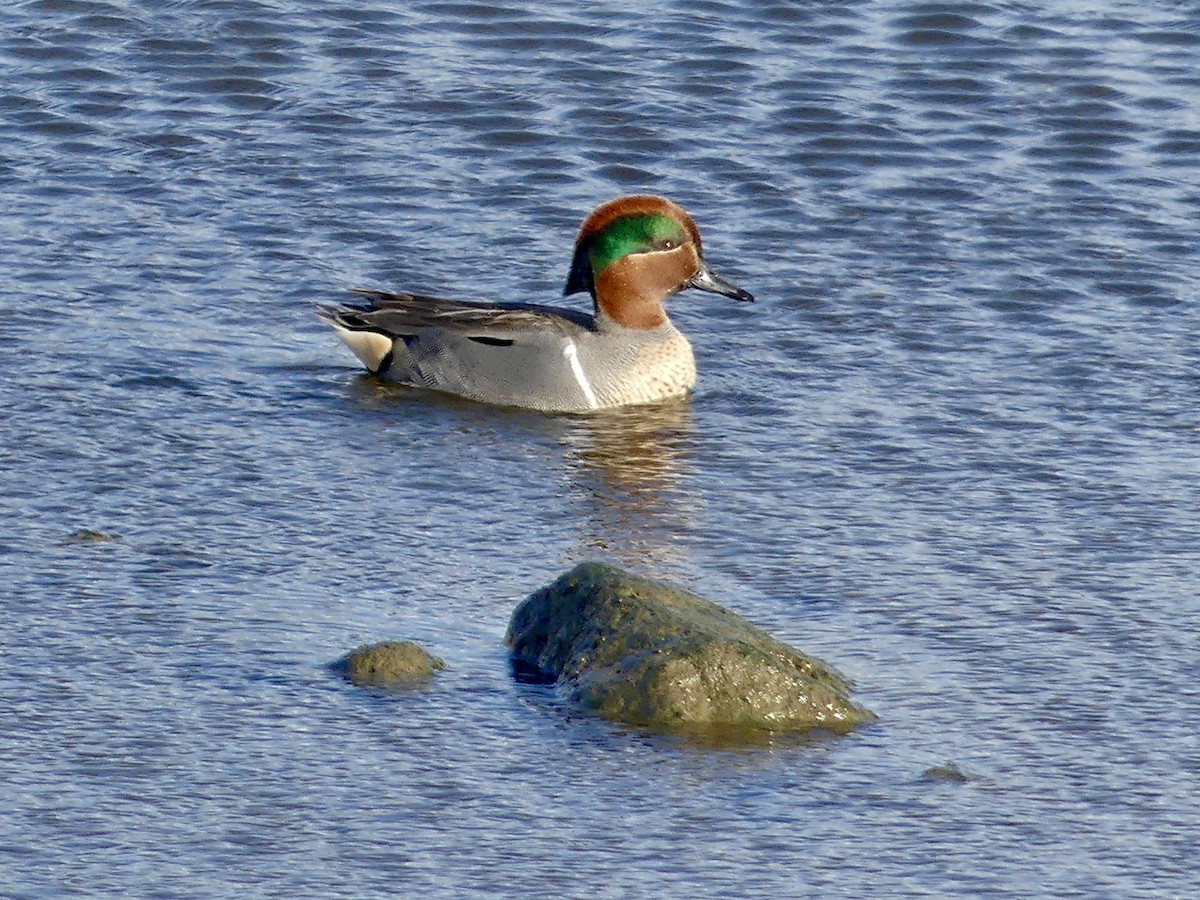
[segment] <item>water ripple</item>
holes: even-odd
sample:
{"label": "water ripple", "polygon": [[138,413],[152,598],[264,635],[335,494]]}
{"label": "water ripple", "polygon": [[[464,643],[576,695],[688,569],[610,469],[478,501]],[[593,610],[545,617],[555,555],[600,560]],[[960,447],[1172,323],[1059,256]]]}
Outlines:
{"label": "water ripple", "polygon": [[[512,887],[572,896],[599,882],[629,895],[1029,893],[1141,897],[1186,894],[1196,805],[1189,724],[1200,712],[1189,684],[1200,512],[1195,428],[1200,29],[1179,5],[825,4],[702,2],[653,9],[423,0],[413,3],[33,1],[0,12],[0,185],[1,309],[0,571],[7,587],[0,661],[1,850],[17,896],[89,891],[239,896],[268,884],[289,895],[502,894]],[[689,292],[672,300],[672,317],[694,342],[702,379],[691,401],[591,418],[551,417],[425,397],[363,377],[310,311],[356,285],[559,303],[576,227],[594,203],[623,191],[667,192],[696,214],[713,267],[757,294],[753,307]],[[697,589],[848,671],[882,722],[849,740],[700,748],[578,717],[546,688],[513,683],[499,642],[514,603],[582,557],[602,557]],[[328,677],[324,665],[358,642],[416,637],[452,664],[428,695],[365,696]],[[966,781],[923,778],[929,770],[966,772]]]}

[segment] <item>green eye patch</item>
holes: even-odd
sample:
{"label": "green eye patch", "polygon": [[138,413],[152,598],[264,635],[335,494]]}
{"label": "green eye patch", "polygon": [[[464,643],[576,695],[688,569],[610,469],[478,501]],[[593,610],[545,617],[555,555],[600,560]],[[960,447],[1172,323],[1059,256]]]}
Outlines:
{"label": "green eye patch", "polygon": [[687,242],[688,236],[680,224],[671,218],[659,215],[648,214],[628,216],[618,220],[591,239],[589,254],[593,272],[596,277],[613,263],[629,254],[667,249]]}

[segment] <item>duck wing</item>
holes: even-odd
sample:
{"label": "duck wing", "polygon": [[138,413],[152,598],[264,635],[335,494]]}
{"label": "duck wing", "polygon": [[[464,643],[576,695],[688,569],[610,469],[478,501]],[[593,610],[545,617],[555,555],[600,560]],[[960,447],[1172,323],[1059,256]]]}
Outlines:
{"label": "duck wing", "polygon": [[598,402],[594,390],[580,368],[578,345],[596,340],[594,317],[576,310],[527,304],[494,304],[460,301],[419,295],[361,291],[369,300],[364,306],[321,307],[319,313],[372,373],[409,385],[441,391],[490,403],[560,411],[596,408]]}
{"label": "duck wing", "polygon": [[393,293],[369,290],[353,291],[368,298],[367,305],[322,306],[317,314],[332,325],[351,331],[375,332],[394,339],[413,338],[422,332],[433,331],[453,332],[481,343],[514,341],[522,337],[572,336],[582,330],[594,331],[594,318],[589,314],[573,309],[521,303],[490,303],[454,300],[410,293]]}

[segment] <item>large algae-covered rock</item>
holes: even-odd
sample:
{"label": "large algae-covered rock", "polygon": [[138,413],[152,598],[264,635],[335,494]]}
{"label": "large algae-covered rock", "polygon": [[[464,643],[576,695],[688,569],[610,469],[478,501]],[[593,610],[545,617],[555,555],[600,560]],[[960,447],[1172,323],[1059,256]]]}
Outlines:
{"label": "large algae-covered rock", "polygon": [[875,716],[849,700],[847,681],[824,663],[778,641],[737,614],[687,592],[599,563],[582,563],[524,601],[514,612],[505,640],[517,661],[555,680],[568,697],[611,719],[660,728],[801,730],[820,727],[843,732]]}
{"label": "large algae-covered rock", "polygon": [[431,655],[416,643],[409,641],[387,641],[369,645],[362,645],[333,664],[334,670],[353,683],[359,685],[400,687],[420,685],[437,671],[445,668],[445,663],[440,659]]}

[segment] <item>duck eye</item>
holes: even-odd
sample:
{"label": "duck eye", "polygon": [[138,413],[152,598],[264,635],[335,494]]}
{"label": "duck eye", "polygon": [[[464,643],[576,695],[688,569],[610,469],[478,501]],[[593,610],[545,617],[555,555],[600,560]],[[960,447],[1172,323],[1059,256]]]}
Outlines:
{"label": "duck eye", "polygon": [[677,248],[679,245],[678,241],[668,238],[659,242],[658,249],[663,250],[671,250]]}

